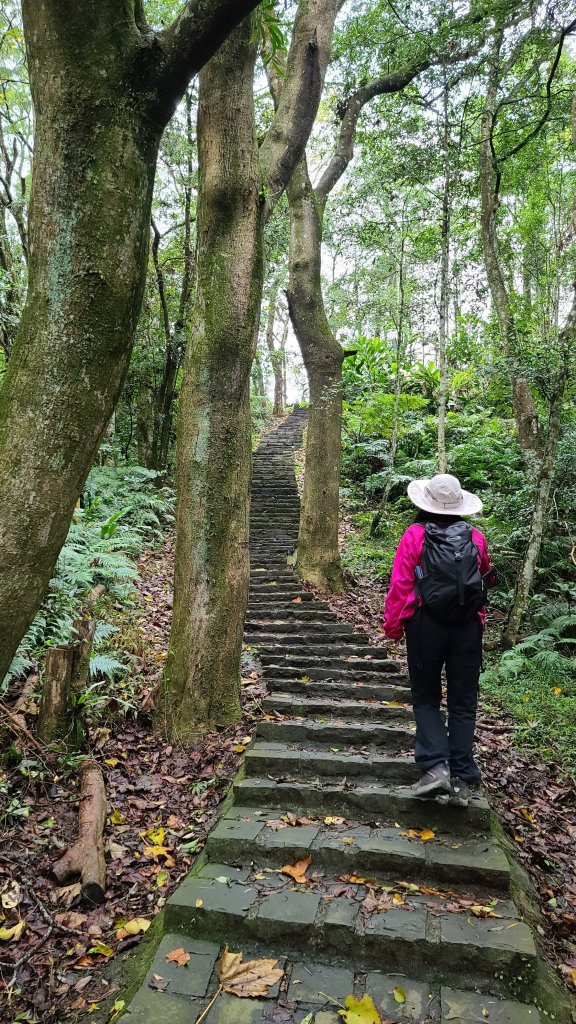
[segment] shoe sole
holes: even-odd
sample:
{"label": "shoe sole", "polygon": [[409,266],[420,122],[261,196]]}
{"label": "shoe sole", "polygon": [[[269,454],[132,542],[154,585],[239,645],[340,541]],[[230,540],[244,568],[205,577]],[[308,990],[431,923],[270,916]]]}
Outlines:
{"label": "shoe sole", "polygon": [[448,802],[454,806],[459,806],[465,808],[469,806],[469,798],[460,798],[455,796],[451,796]]}
{"label": "shoe sole", "polygon": [[425,795],[435,791],[449,793],[450,791],[450,785],[448,782],[436,781],[412,790],[412,791],[415,796]]}

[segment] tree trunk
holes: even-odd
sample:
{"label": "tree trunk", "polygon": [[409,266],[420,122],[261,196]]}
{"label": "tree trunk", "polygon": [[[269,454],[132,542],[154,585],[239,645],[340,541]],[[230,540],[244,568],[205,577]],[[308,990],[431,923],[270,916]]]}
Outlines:
{"label": "tree trunk", "polygon": [[177,450],[177,483],[178,499],[173,622],[167,663],[159,703],[159,714],[167,736],[184,741],[195,735],[202,723],[225,725],[240,716],[240,657],[249,578],[248,534],[251,445],[249,397],[250,371],[256,344],[263,279],[262,237],[263,219],[252,97],[255,49],[250,43],[250,23],[240,25],[200,75],[198,122],[199,175],[197,296],[192,318],[192,337],[185,354]]}
{"label": "tree trunk", "polygon": [[279,283],[275,281],[272,287],[270,299],[266,331],[266,340],[274,377],[274,393],[273,416],[282,416],[284,411],[283,392],[283,353],[281,347],[276,347],[274,343],[274,327],[276,315]]}
{"label": "tree trunk", "polygon": [[291,220],[290,271],[288,298],[290,315],[308,376],[310,397],[310,407],[307,431],[305,471],[296,567],[302,579],[322,589],[337,592],[344,588],[340,562],[338,529],[341,450],[342,374],[343,351],[333,335],[326,316],[321,285],[321,256],[323,208],[313,192],[304,156],[288,187]]}
{"label": "tree trunk", "polygon": [[75,842],[53,867],[53,873],[61,885],[79,874],[82,884],[82,895],[87,902],[95,904],[101,903],[105,897],[106,879],[106,868],[103,837],[106,818],[107,805],[105,786],[101,769],[95,761],[87,760],[81,765],[78,829],[78,837]]}
{"label": "tree trunk", "polygon": [[23,0],[23,15],[35,119],[35,145],[29,218],[29,282],[27,299],[0,398],[0,680],[4,676],[18,644],[30,624],[44,596],[76,502],[124,383],[145,283],[152,191],[159,138],[190,78],[213,53],[232,26],[255,6],[257,0],[216,0],[210,5],[187,4],[173,24],[155,35],[144,22],[142,0],[41,0]]}
{"label": "tree trunk", "polygon": [[438,346],[440,378],[438,396],[438,464],[440,473],[446,473],[447,468],[445,430],[447,398],[447,360],[446,351],[448,328],[448,316],[450,296],[450,203],[451,197],[448,107],[448,88],[445,81],[443,100],[444,128],[443,133],[444,165],[444,179],[442,196],[440,288]]}
{"label": "tree trunk", "polygon": [[497,219],[500,172],[495,164],[492,151],[492,136],[499,79],[499,58],[501,39],[496,41],[482,118],[479,158],[481,193],[481,231],[487,278],[499,325],[503,351],[510,367],[512,402],[519,443],[522,449],[540,457],[542,448],[542,439],[538,416],[531,387],[523,368],[515,318],[501,263],[497,233]]}

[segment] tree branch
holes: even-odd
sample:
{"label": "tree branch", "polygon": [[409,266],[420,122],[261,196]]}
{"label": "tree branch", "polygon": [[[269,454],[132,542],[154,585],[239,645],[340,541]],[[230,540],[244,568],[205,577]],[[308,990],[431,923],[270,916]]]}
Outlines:
{"label": "tree branch", "polygon": [[151,85],[155,94],[152,104],[154,113],[161,123],[167,123],[183,95],[190,81],[215,53],[230,33],[258,4],[260,0],[189,0],[180,14],[168,28],[155,35],[152,44],[155,59]]}
{"label": "tree branch", "polygon": [[275,118],[260,148],[260,159],[263,183],[267,196],[267,202],[270,209],[286,187],[307,143],[317,112],[330,53],[334,22],[339,6],[338,0],[300,0],[294,26],[285,77],[273,83],[279,91]]}

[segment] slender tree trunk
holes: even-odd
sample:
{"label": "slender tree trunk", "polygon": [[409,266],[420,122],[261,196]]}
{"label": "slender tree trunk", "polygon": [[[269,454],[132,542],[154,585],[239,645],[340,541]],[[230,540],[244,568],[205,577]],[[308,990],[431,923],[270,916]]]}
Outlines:
{"label": "slender tree trunk", "polygon": [[248,536],[251,447],[249,395],[250,371],[256,344],[263,275],[262,240],[263,217],[252,98],[255,49],[250,43],[250,25],[248,20],[236,30],[200,75],[198,126],[199,165],[197,295],[192,317],[192,337],[185,356],[177,450],[177,484],[178,498],[174,612],[169,652],[159,706],[163,727],[172,739],[188,740],[206,723],[224,725],[240,717],[240,657],[249,578]]}
{"label": "slender tree trunk", "polygon": [[450,163],[448,107],[448,88],[445,81],[443,100],[443,118],[444,179],[442,197],[441,226],[441,257],[438,347],[440,378],[438,396],[438,464],[440,473],[446,473],[447,469],[445,427],[446,421],[447,389],[447,356],[446,352],[448,329],[448,319],[450,296],[450,260],[451,170]]}
{"label": "slender tree trunk", "polygon": [[517,327],[501,263],[497,233],[497,219],[500,172],[495,164],[492,149],[492,135],[499,78],[499,63],[501,39],[496,44],[491,67],[482,119],[479,158],[481,193],[481,230],[487,278],[499,325],[504,354],[510,365],[512,402],[519,443],[523,450],[532,452],[537,457],[541,456],[542,440],[538,416],[531,387],[521,361],[522,356],[517,335]]}
{"label": "slender tree trunk", "polygon": [[312,190],[305,157],[303,157],[288,187],[291,220],[290,273],[288,296],[290,316],[302,354],[309,381],[310,405],[307,432],[305,471],[297,556],[297,567],[302,579],[324,590],[338,592],[344,587],[340,563],[338,530],[341,447],[342,386],[342,365],[344,353],[331,331],[324,308],[321,279],[321,256],[323,209]]}
{"label": "slender tree trunk", "polygon": [[159,717],[168,736],[181,739],[191,738],[206,724],[227,724],[240,716],[240,657],[249,579],[248,542],[251,460],[251,439],[249,393],[250,372],[257,341],[263,285],[264,226],[304,150],[317,110],[329,55],[338,0],[301,0],[296,14],[286,71],[274,120],[259,148],[256,139],[253,92],[255,53],[249,21],[239,26],[201,75],[198,132],[200,189],[198,209],[198,261],[196,302],[192,320],[192,339],[187,348],[180,400],[180,424],[177,453],[178,507],[173,621],[166,670],[158,703]]}
{"label": "slender tree trunk", "polygon": [[282,350],[276,347],[274,341],[274,326],[276,317],[279,282],[275,280],[271,292],[266,330],[266,340],[273,372],[274,376],[274,395],[273,412],[274,416],[282,416],[284,411],[283,400],[282,357]]}
{"label": "slender tree trunk", "polygon": [[159,138],[190,78],[215,51],[232,26],[253,8],[257,0],[214,0],[210,7],[189,1],[166,31],[154,34],[145,23],[142,0],[23,0],[22,6],[35,120],[35,141],[29,221],[29,282],[27,299],[0,397],[0,680],[4,675],[16,649],[43,599],[76,502],[122,388],[128,365],[145,283],[152,193]]}

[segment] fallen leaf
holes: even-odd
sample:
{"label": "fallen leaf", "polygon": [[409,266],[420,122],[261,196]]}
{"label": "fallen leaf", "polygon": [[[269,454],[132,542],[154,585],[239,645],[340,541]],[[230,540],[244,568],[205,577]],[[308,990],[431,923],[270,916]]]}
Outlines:
{"label": "fallen leaf", "polygon": [[0,899],[3,909],[7,910],[14,909],[19,905],[21,897],[21,890],[18,882],[14,880],[6,883],[1,892]]}
{"label": "fallen leaf", "polygon": [[149,982],[149,987],[159,991],[165,991],[168,986],[168,980],[164,978],[157,974],[153,974],[152,978]]}
{"label": "fallen leaf", "polygon": [[96,941],[93,946],[89,948],[88,953],[91,954],[97,954],[103,956],[107,958],[114,954],[114,949],[105,943],[100,941]]}
{"label": "fallen leaf", "polygon": [[62,912],[55,915],[55,921],[64,927],[74,930],[79,930],[86,922],[88,920],[87,915],[71,911]]}
{"label": "fallen leaf", "polygon": [[204,902],[201,898],[197,898],[195,902],[195,907],[198,908],[202,907]]}
{"label": "fallen leaf", "polygon": [[406,1001],[406,992],[400,987],[398,986],[393,989],[393,994],[395,1001],[399,1004],[404,1004]]}
{"label": "fallen leaf", "polygon": [[171,963],[176,963],[177,967],[185,966],[190,960],[190,954],[185,951],[183,947],[177,949],[172,951],[166,955],[166,962]]}
{"label": "fallen leaf", "polygon": [[17,941],[20,939],[25,928],[25,922],[22,920],[15,925],[9,928],[5,927],[0,928],[0,941],[4,941],[8,942],[13,940]]}
{"label": "fallen leaf", "polygon": [[297,862],[293,865],[286,865],[281,868],[281,873],[290,876],[299,884],[305,884],[308,880],[305,876],[308,868],[312,862],[312,856],[310,855],[305,859]]}
{"label": "fallen leaf", "polygon": [[359,998],[353,995],[347,996],[345,1002],[345,1009],[340,1010],[339,1013],[343,1018],[346,1024],[383,1024],[381,1015],[372,998],[367,994]]}
{"label": "fallen leaf", "polygon": [[242,998],[250,997],[267,996],[270,990],[284,976],[284,970],[276,967],[278,961],[270,959],[254,960],[242,963],[243,953],[230,953],[226,947],[218,964],[218,972],[221,985],[224,991]]}
{"label": "fallen leaf", "polygon": [[126,819],[124,815],[118,810],[113,810],[109,818],[110,823],[114,825],[121,825],[126,824]]}
{"label": "fallen leaf", "polygon": [[121,940],[129,936],[134,936],[147,931],[150,926],[151,922],[145,918],[139,917],[131,920],[120,926],[117,931],[116,934],[117,939]]}

